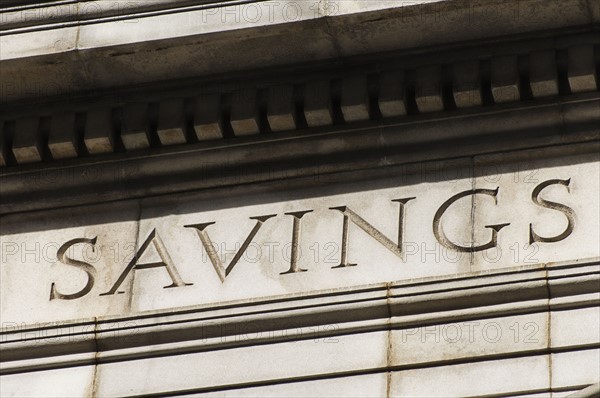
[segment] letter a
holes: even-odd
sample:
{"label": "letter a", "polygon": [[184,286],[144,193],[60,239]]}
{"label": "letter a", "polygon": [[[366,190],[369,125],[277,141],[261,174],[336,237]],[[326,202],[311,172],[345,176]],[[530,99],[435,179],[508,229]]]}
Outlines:
{"label": "letter a", "polygon": [[[132,270],[143,269],[148,269],[161,267],[165,267],[173,283],[163,288],[169,288],[180,287],[192,284],[183,281],[173,263],[162,241],[156,231],[155,228],[150,234],[132,260],[127,266],[114,285],[109,291],[100,295],[100,296],[111,295],[115,294],[127,276]],[[153,244],[162,261],[155,263],[138,264],[138,261],[151,243]]]}

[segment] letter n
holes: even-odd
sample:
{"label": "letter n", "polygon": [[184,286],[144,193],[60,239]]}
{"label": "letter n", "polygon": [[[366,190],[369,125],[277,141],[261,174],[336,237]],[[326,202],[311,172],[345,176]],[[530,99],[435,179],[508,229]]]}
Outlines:
{"label": "letter n", "polygon": [[349,240],[348,237],[348,231],[349,223],[352,222],[383,246],[398,257],[403,258],[403,243],[405,211],[405,207],[408,202],[417,198],[413,197],[409,198],[394,200],[392,202],[399,203],[398,228],[398,236],[397,243],[395,243],[381,232],[349,208],[345,206],[329,208],[340,212],[344,215],[342,234],[341,260],[339,265],[332,268],[343,268],[357,265],[355,264],[349,264],[347,260]]}

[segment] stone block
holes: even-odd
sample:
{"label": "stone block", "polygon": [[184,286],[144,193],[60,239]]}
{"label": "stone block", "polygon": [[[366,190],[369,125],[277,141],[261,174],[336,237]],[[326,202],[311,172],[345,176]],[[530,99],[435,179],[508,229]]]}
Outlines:
{"label": "stone block", "polygon": [[344,78],[342,82],[341,103],[341,108],[344,119],[347,122],[356,122],[369,120],[369,98],[367,82],[367,77],[363,75]]}
{"label": "stone block", "polygon": [[143,103],[139,103],[137,104],[131,104],[124,107],[123,110],[121,122],[121,138],[127,151],[131,151],[149,148],[150,146],[150,138],[148,114],[149,110],[147,104]]}
{"label": "stone block", "polygon": [[93,396],[95,366],[84,366],[82,367],[69,367],[60,369],[21,373],[0,376],[0,395],[3,397],[36,397],[59,398],[77,398]]}
{"label": "stone block", "polygon": [[194,113],[194,130],[199,141],[205,141],[223,138],[223,128],[221,120],[221,98],[219,94],[207,94],[196,98]]}
{"label": "stone block", "polygon": [[479,63],[478,59],[473,61],[465,61],[454,64],[453,69],[453,95],[457,108],[467,108],[482,105],[482,99],[480,83],[481,80],[480,75]]}
{"label": "stone block", "polygon": [[544,313],[531,314],[487,319],[480,319],[424,326],[398,330],[393,330],[391,344],[391,360],[394,365],[401,366],[423,366],[445,361],[467,359],[471,360],[492,355],[503,356],[545,349],[548,345],[548,315]]}
{"label": "stone block", "polygon": [[231,125],[236,136],[245,136],[256,135],[260,133],[259,116],[257,93],[256,89],[245,89],[232,93],[231,114]]}
{"label": "stone block", "polygon": [[501,394],[505,396],[518,396],[531,391],[549,389],[550,385],[549,374],[549,355],[544,355],[530,356],[444,366],[438,366],[395,372],[391,374],[390,396],[409,397],[475,397],[496,394]]}
{"label": "stone block", "polygon": [[159,105],[159,110],[157,132],[159,139],[162,145],[166,146],[182,144],[186,143],[185,130],[186,132],[184,110],[185,102],[183,99],[163,100]]}
{"label": "stone block", "polygon": [[556,311],[551,311],[551,337],[552,347],[564,349],[570,347],[592,346],[596,344],[600,341],[600,308],[596,307],[584,308]]}
{"label": "stone block", "polygon": [[61,159],[74,158],[78,156],[78,139],[75,122],[76,114],[72,112],[53,115],[50,128],[48,146],[54,159]]}
{"label": "stone block", "polygon": [[600,362],[600,349],[594,348],[590,349],[552,353],[552,385],[554,389],[585,386],[589,386],[598,382],[599,375],[598,370]]}
{"label": "stone block", "polygon": [[294,87],[290,85],[282,85],[280,86],[271,87],[268,92],[268,101],[267,116],[271,130],[275,132],[292,130],[296,129],[296,111],[294,97]]}
{"label": "stone block", "polygon": [[312,81],[307,83],[305,88],[304,109],[306,120],[309,127],[317,127],[331,125],[333,124],[333,116],[330,80],[320,80],[318,81]]}
{"label": "stone block", "polygon": [[551,49],[552,50],[541,50],[531,53],[529,57],[530,75],[530,86],[534,98],[539,98],[558,95],[559,93],[555,50]]}
{"label": "stone block", "polygon": [[597,89],[597,78],[594,57],[594,46],[590,44],[572,47],[568,49],[568,78],[570,87],[572,92],[576,93],[594,91]]}
{"label": "stone block", "polygon": [[425,113],[436,112],[444,110],[442,91],[441,70],[441,66],[438,65],[419,67],[416,72],[416,84],[415,91],[417,107],[421,113]]}
{"label": "stone block", "polygon": [[491,58],[491,87],[493,98],[496,103],[503,103],[519,101],[520,97],[518,62],[518,61],[516,54]]}
{"label": "stone block", "polygon": [[112,116],[112,110],[109,108],[102,108],[100,109],[94,109],[87,112],[84,137],[85,146],[90,154],[95,155],[110,153],[114,152],[114,128]]}
{"label": "stone block", "polygon": [[311,338],[281,343],[241,347],[224,350],[216,350],[180,355],[157,357],[134,361],[117,362],[98,365],[98,370],[96,382],[98,396],[126,396],[132,387],[137,394],[160,393],[164,395],[171,395],[188,390],[237,384],[249,384],[282,381],[303,377],[333,375],[360,370],[379,369],[386,366],[387,332],[375,332],[338,336],[326,341]]}
{"label": "stone block", "polygon": [[43,154],[42,141],[39,118],[31,117],[33,118],[20,119],[15,122],[15,132],[13,140],[12,150],[18,164],[24,164],[41,162]]}
{"label": "stone block", "polygon": [[403,71],[389,71],[383,72],[380,76],[379,87],[379,108],[383,117],[391,117],[406,115],[406,105],[405,92],[404,75]]}

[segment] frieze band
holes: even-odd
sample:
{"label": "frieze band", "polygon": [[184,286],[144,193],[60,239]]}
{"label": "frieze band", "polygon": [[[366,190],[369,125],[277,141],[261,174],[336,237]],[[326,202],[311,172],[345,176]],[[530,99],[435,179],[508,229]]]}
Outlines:
{"label": "frieze band", "polygon": [[[417,201],[416,197],[391,200],[398,204],[398,234],[395,242],[347,206],[332,207],[328,210],[339,212],[343,215],[340,264],[331,268],[336,269],[357,266],[348,260],[348,249],[350,242],[348,232],[350,224],[357,226],[382,246],[402,260],[405,229],[405,218],[410,215],[409,203]],[[104,296],[125,293],[119,289],[129,274],[134,271],[155,268],[164,268],[173,283],[163,288],[176,288],[191,285],[182,279],[157,230],[153,229],[134,256],[108,291],[99,295]],[[505,223],[484,226],[492,232],[488,242],[480,245],[462,246],[456,243],[445,233],[442,221],[447,210],[461,199],[472,196],[481,195],[490,197],[497,206],[500,187],[494,189],[477,189],[467,190],[456,194],[447,200],[439,207],[432,220],[433,233],[438,243],[450,250],[469,253],[480,252],[497,247],[500,232],[509,227],[511,223]],[[218,222],[208,222],[183,226],[196,232],[222,284],[234,269],[248,247],[266,222],[277,217],[277,214],[250,217],[257,222],[229,264],[223,264],[209,235],[208,229]],[[569,193],[571,180],[551,179],[538,184],[532,192],[531,199],[537,206],[562,213],[569,223],[562,233],[551,237],[541,236],[535,232],[534,222],[529,224],[529,244],[542,243],[555,243],[566,239],[573,233],[575,226],[575,211],[566,205],[543,199],[542,194],[545,189],[554,185],[564,186]],[[68,257],[66,253],[73,245],[82,244],[96,245],[98,237],[73,239],[63,244],[58,251],[57,258],[60,263],[79,269],[87,274],[87,284],[79,291],[72,294],[61,293],[54,282],[51,286],[50,300],[74,300],[87,295],[93,288],[97,271],[91,264]],[[301,235],[302,220],[315,210],[303,210],[284,214],[293,218],[290,265],[288,270],[280,274],[285,275],[308,272],[298,264]],[[139,263],[140,258],[152,245],[162,261],[147,263]]]}

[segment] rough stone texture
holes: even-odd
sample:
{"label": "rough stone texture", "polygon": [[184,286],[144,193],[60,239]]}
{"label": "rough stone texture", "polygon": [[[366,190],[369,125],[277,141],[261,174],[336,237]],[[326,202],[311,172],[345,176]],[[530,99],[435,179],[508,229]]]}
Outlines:
{"label": "rough stone texture", "polygon": [[157,133],[161,144],[167,146],[186,143],[185,130],[184,104],[184,100],[180,99],[175,100],[169,100],[161,102],[159,106],[159,111]]}
{"label": "rough stone texture", "polygon": [[268,92],[268,97],[267,116],[271,130],[275,132],[292,130],[296,129],[296,111],[294,99],[294,87],[290,85],[282,85],[280,86],[271,87]]}
{"label": "rough stone texture", "polygon": [[114,129],[112,121],[112,111],[108,108],[102,109],[95,109],[88,112],[86,116],[86,122],[84,136],[85,145],[89,153],[94,155],[110,153],[114,151]]}
{"label": "rough stone texture", "polygon": [[49,148],[53,158],[58,159],[74,158],[78,156],[78,140],[75,123],[75,113],[68,113],[58,114],[52,117],[48,143]]}
{"label": "rough stone texture", "polygon": [[367,83],[367,77],[363,75],[360,76],[353,76],[345,78],[342,82],[341,103],[341,108],[344,119],[347,122],[355,122],[369,120],[369,99]]}
{"label": "rough stone texture", "polygon": [[558,86],[558,81],[556,65],[556,54],[554,50],[541,50],[530,54],[529,60],[530,66],[530,84],[533,96],[536,98],[558,95],[559,91]]}
{"label": "rough stone texture", "polygon": [[148,116],[148,104],[132,104],[123,108],[121,123],[121,138],[126,149],[130,151],[145,149],[150,147]]}
{"label": "rough stone texture", "polygon": [[416,74],[416,86],[415,91],[416,101],[419,111],[423,113],[436,112],[444,110],[442,94],[441,71],[441,66],[436,65],[426,67],[418,68]]}
{"label": "rough stone texture", "polygon": [[31,118],[27,119],[20,119],[15,122],[15,130],[19,132],[13,139],[12,150],[18,164],[23,164],[40,162],[42,159],[43,150],[39,128],[39,119],[35,118]]}
{"label": "rough stone texture", "polygon": [[331,100],[331,91],[330,82],[326,80],[308,82],[305,87],[305,98],[304,109],[305,117],[309,127],[319,127],[333,124],[333,114]]}
{"label": "rough stone texture", "polygon": [[205,141],[223,138],[223,129],[220,116],[221,105],[220,102],[221,98],[217,93],[212,95],[204,95],[197,98],[196,100],[194,112],[194,127],[198,141]]}
{"label": "rough stone texture", "polygon": [[389,71],[381,74],[380,79],[379,108],[383,117],[391,117],[406,115],[404,75],[402,71]]}
{"label": "rough stone texture", "polygon": [[568,77],[570,88],[573,93],[592,91],[597,89],[597,79],[594,58],[594,49],[593,45],[582,45],[569,48],[568,53]]}
{"label": "rough stone texture", "polygon": [[495,103],[501,103],[514,102],[520,100],[519,77],[517,59],[517,57],[513,55],[505,56],[492,58],[491,63],[491,79],[492,93]]}
{"label": "rough stone texture", "polygon": [[456,106],[459,108],[466,108],[476,106],[480,106],[482,103],[480,80],[479,61],[475,61],[461,62],[454,65],[453,72],[453,78],[454,82],[453,87],[453,94]]}

